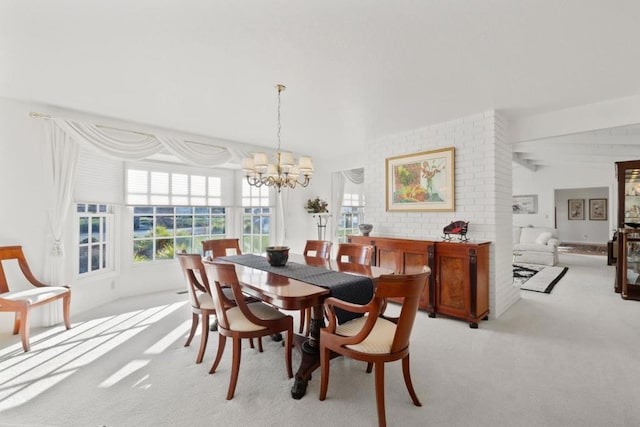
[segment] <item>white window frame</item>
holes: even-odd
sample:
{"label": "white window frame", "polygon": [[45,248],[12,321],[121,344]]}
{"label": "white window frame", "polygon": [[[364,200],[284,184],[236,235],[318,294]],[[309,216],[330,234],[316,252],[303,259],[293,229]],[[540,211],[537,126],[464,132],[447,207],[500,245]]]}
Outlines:
{"label": "white window frame", "polygon": [[[82,279],[89,277],[96,276],[115,271],[115,234],[114,229],[116,225],[113,212],[114,206],[107,203],[75,202],[75,229],[74,238],[75,254],[74,273],[77,278]],[[97,243],[99,244],[99,268],[94,270],[90,270],[91,250],[91,246]],[[89,237],[92,233],[90,229],[94,219],[98,219],[101,223],[97,242],[90,242]],[[87,242],[83,244],[80,229],[80,222],[82,218],[88,218],[87,225]],[[82,248],[87,248],[87,271],[81,273],[81,258]],[[96,207],[96,212],[90,212],[91,206]],[[106,232],[102,230],[106,225]],[[84,211],[79,211],[81,206]]]}
{"label": "white window frame", "polygon": [[[352,235],[359,234],[359,230],[358,226],[364,221],[364,210],[365,206],[364,195],[357,193],[348,193],[344,192],[343,201],[340,212],[340,218],[338,218],[338,224],[337,231],[339,244],[347,242],[347,235]],[[344,226],[349,222],[351,223],[351,227]],[[351,215],[351,220],[346,219]],[[354,216],[356,220],[354,222]]]}
{"label": "white window frame", "polygon": [[[241,248],[244,253],[248,253],[265,254],[270,240],[270,236],[275,218],[273,214],[274,211],[271,205],[271,199],[270,188],[266,186],[257,187],[249,185],[247,181],[243,177],[241,187],[241,219],[240,223],[241,229]],[[269,232],[265,234],[261,232],[263,222],[266,217],[269,222]],[[253,225],[256,218],[260,224],[260,232],[256,233]],[[245,229],[245,221],[248,219],[251,224],[249,233]]]}

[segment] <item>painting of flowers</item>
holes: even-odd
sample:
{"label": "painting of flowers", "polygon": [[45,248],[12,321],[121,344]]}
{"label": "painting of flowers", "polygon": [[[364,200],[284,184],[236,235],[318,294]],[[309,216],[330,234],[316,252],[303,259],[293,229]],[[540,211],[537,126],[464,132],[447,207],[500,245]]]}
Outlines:
{"label": "painting of flowers", "polygon": [[386,158],[386,193],[387,211],[439,211],[443,212],[454,211],[454,147],[394,157]]}

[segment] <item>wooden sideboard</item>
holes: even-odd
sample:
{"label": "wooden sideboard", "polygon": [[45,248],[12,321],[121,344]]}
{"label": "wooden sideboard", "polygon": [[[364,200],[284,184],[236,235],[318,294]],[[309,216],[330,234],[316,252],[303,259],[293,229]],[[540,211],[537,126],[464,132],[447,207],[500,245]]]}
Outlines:
{"label": "wooden sideboard", "polygon": [[431,268],[428,284],[420,303],[420,309],[426,310],[431,318],[440,314],[466,320],[472,328],[477,328],[479,320],[487,320],[489,312],[489,252],[490,242],[433,241],[371,236],[348,236],[349,242],[374,246],[373,265],[392,269],[398,274],[408,274],[419,271],[426,265]]}
{"label": "wooden sideboard", "polygon": [[431,312],[429,307],[432,306],[432,298],[430,298],[430,290],[434,288],[433,285],[434,278],[433,269],[435,262],[434,254],[435,244],[431,241],[377,237],[361,236],[348,236],[348,240],[352,243],[372,245],[374,248],[374,252],[372,260],[372,265],[386,268],[393,269],[395,274],[408,274],[421,272],[424,266],[429,266],[432,270],[432,274],[429,276],[428,283],[421,298],[419,308]]}

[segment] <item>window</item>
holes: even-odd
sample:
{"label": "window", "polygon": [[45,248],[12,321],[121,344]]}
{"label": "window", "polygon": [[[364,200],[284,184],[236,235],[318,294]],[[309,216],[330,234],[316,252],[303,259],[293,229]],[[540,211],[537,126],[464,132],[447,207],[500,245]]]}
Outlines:
{"label": "window", "polygon": [[174,259],[176,253],[184,251],[188,253],[196,253],[201,252],[201,241],[225,237],[226,231],[226,209],[222,207],[210,207],[138,206],[133,208],[133,241],[134,249],[133,253],[134,263],[158,260]]}
{"label": "window", "polygon": [[133,259],[135,263],[173,259],[178,252],[196,253],[201,252],[201,242],[205,240],[226,237],[226,210],[222,205],[222,178],[218,176],[209,176],[202,174],[150,169],[143,167],[127,168],[127,187],[126,196],[127,204],[133,205]]}
{"label": "window", "polygon": [[220,206],[222,202],[222,178],[217,176],[210,176],[140,169],[127,169],[127,204],[131,205],[180,206]]}
{"label": "window", "polygon": [[347,235],[359,234],[359,230],[358,228],[362,221],[364,214],[364,200],[362,195],[355,193],[345,193],[338,223],[338,242],[347,242]]}
{"label": "window", "polygon": [[266,253],[266,248],[269,244],[271,210],[269,206],[269,187],[258,187],[250,186],[244,179],[242,185],[242,197],[243,215],[242,222],[243,226],[242,237],[242,252],[261,254]]}
{"label": "window", "polygon": [[78,228],[78,274],[83,275],[113,269],[113,245],[112,228],[113,218],[111,206],[104,204],[98,204],[78,203],[76,208]]}

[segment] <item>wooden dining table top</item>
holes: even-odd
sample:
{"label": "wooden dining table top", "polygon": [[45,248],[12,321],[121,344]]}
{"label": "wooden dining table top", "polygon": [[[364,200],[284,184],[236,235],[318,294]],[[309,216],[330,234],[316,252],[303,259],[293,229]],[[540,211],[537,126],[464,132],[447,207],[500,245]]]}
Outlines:
{"label": "wooden dining table top", "polygon": [[[287,277],[287,276],[242,265],[236,263],[236,272],[243,291],[252,296],[285,310],[297,310],[321,304],[324,299],[331,295],[330,289]],[[331,270],[371,278],[374,283],[381,275],[394,273],[390,269],[347,263],[295,254],[290,254],[288,262],[292,262],[305,265],[325,268]]]}

